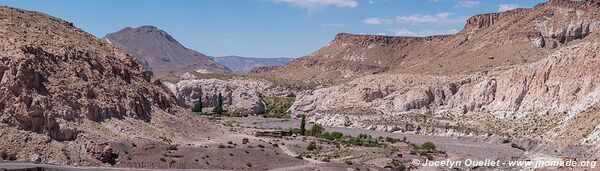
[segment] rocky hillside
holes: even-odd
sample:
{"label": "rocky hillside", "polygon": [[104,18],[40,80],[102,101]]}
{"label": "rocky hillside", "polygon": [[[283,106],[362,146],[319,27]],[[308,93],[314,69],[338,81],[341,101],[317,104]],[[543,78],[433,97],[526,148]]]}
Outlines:
{"label": "rocky hillside", "polygon": [[0,10],[0,38],[0,92],[1,123],[16,126],[25,130],[48,134],[56,140],[71,140],[77,138],[77,130],[70,130],[68,124],[80,122],[84,119],[98,121],[108,118],[132,117],[150,122],[153,112],[168,109],[175,104],[168,94],[152,83],[150,75],[136,62],[134,58],[119,50],[72,26],[72,24],[43,14],[3,7]]}
{"label": "rocky hillside", "polygon": [[[41,13],[0,6],[0,138],[7,141],[0,141],[0,152],[5,160],[7,154],[15,159],[62,164],[99,165],[106,163],[114,164],[118,155],[110,144],[138,136],[143,136],[147,139],[157,139],[159,135],[148,135],[158,133],[162,136],[167,136],[168,129],[155,125],[166,117],[172,117],[179,110],[173,97],[157,83],[152,83],[150,74],[137,63],[135,58],[81,30],[75,27],[70,23]],[[117,135],[111,129],[122,129],[128,126],[136,127],[127,132],[130,136]],[[101,126],[115,120],[124,123],[108,126]],[[135,126],[126,123],[135,123]]]}
{"label": "rocky hillside", "polygon": [[[396,66],[390,67],[393,72],[364,76],[339,85],[300,93],[291,109],[294,115],[304,114],[318,123],[333,126],[342,126],[381,130],[448,135],[470,135],[507,137],[511,139],[530,138],[556,145],[558,154],[568,154],[583,145],[588,155],[600,154],[600,122],[597,118],[600,95],[598,60],[600,56],[600,0],[577,2],[553,0],[530,9],[518,9],[504,13],[479,15],[471,18],[462,32],[452,36],[441,36],[415,39],[426,40],[427,44],[439,43],[443,46],[456,46],[455,50],[470,47],[456,52],[440,53],[438,59],[430,61],[431,65],[408,58]],[[373,38],[377,37],[378,42],[406,39],[402,38],[375,36],[361,36]],[[291,62],[295,63],[317,57],[307,57]],[[458,60],[446,69],[451,59]],[[274,70],[289,70],[288,66]],[[522,24],[519,19],[532,22]],[[361,37],[343,34],[339,36]],[[460,38],[462,43],[452,42]],[[359,46],[356,42],[347,46]],[[437,48],[430,53],[439,53]],[[376,58],[363,58],[367,61]],[[580,156],[586,152],[577,152]],[[474,55],[470,57],[459,54]]]}
{"label": "rocky hillside", "polygon": [[549,2],[540,4],[530,9],[517,9],[500,13],[496,13],[477,15],[468,19],[462,31],[453,35],[422,37],[409,37],[366,35],[357,35],[342,33],[335,36],[334,40],[314,53],[294,60],[285,66],[262,70],[261,74],[301,80],[309,79],[314,80],[335,80],[351,78],[358,76],[388,72],[393,73],[457,74],[466,74],[490,69],[502,66],[531,63],[541,59],[573,41],[584,38],[599,27],[598,0],[579,1],[561,0],[552,0]]}
{"label": "rocky hillside", "polygon": [[147,63],[154,73],[154,76],[159,77],[171,75],[180,75],[186,72],[193,71],[200,69],[205,69],[214,72],[231,72],[231,70],[225,66],[214,61],[209,57],[201,53],[185,47],[166,32],[153,26],[143,26],[135,28],[126,28],[114,33],[108,34],[102,39],[138,58],[143,63]]}
{"label": "rocky hillside", "polygon": [[258,67],[266,67],[279,66],[286,65],[290,60],[291,62],[292,58],[287,58],[283,57],[277,58],[254,58],[250,57],[230,56],[226,56],[222,57],[215,57],[214,60],[219,63],[224,65],[231,69],[232,71],[236,71],[246,73],[250,71],[252,69]]}

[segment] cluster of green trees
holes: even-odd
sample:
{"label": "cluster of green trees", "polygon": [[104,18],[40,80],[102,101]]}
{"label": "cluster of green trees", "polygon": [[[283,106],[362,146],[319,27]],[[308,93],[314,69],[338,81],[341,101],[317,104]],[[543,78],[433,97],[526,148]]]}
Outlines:
{"label": "cluster of green trees", "polygon": [[[392,137],[380,137],[376,138],[366,134],[360,134],[356,137],[348,135],[344,135],[343,133],[334,131],[335,132],[327,132],[323,126],[319,124],[314,124],[310,129],[306,130],[306,117],[302,115],[301,120],[300,127],[293,130],[293,131],[302,135],[308,136],[312,136],[325,139],[332,141],[338,141],[344,143],[360,146],[373,147],[377,147],[386,144],[383,142],[394,143],[398,142],[402,142],[409,143],[405,138],[401,139],[397,139]],[[436,151],[436,146],[431,142],[427,142],[419,146],[414,145],[416,149],[428,151]]]}
{"label": "cluster of green trees", "polygon": [[292,105],[294,101],[294,97],[279,97],[265,96],[261,96],[262,101],[265,103],[266,109],[266,115],[264,115],[264,117],[275,118],[289,118],[290,114],[288,110]]}
{"label": "cluster of green trees", "polygon": [[[219,93],[217,98],[215,107],[213,109],[212,113],[218,115],[223,115],[224,112],[223,107],[223,101],[221,93]],[[200,96],[192,108],[192,112],[197,113],[203,113],[202,96]]]}

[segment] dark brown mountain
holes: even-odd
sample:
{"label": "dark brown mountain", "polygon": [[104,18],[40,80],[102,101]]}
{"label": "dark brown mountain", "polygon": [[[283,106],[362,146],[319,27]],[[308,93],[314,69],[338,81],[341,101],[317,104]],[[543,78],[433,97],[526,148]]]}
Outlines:
{"label": "dark brown mountain", "polygon": [[126,28],[114,33],[108,34],[102,39],[122,49],[136,57],[143,63],[147,63],[149,68],[151,68],[155,76],[159,77],[171,75],[180,75],[186,72],[193,71],[200,69],[205,69],[214,72],[232,72],[229,68],[214,61],[209,57],[201,53],[191,49],[186,48],[166,32],[153,26],[143,26],[135,28]]}
{"label": "dark brown mountain", "polygon": [[346,80],[359,76],[386,72],[401,73],[450,74],[462,74],[491,69],[501,66],[529,63],[537,61],[561,47],[585,37],[600,27],[600,0],[577,1],[563,0],[552,0],[529,9],[517,9],[505,12],[476,15],[468,19],[463,29],[458,34],[423,37],[415,37],[368,35],[358,35],[343,33],[336,35],[333,41],[312,54],[294,60],[284,67],[265,68],[257,69],[261,75],[268,75],[299,80]]}
{"label": "dark brown mountain", "polygon": [[261,67],[280,66],[285,65],[294,58],[287,58],[283,57],[277,58],[255,58],[251,57],[229,56],[225,56],[223,57],[215,57],[214,60],[219,63],[224,65],[234,71],[243,72],[245,73],[256,67]]}

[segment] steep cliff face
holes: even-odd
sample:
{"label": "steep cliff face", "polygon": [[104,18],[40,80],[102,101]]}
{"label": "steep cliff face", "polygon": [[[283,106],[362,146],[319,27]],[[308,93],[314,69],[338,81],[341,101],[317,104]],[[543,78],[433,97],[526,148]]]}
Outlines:
{"label": "steep cliff face", "polygon": [[405,37],[370,35],[355,35],[343,33],[337,35],[333,41],[312,54],[297,59],[291,62],[286,66],[261,71],[260,74],[302,80],[349,80],[358,76],[382,73],[414,73],[443,75],[448,74],[465,74],[488,70],[498,67],[531,63],[539,60],[554,52],[557,48],[567,45],[572,41],[582,39],[598,28],[600,10],[597,0],[577,1],[561,0],[541,4],[529,9],[517,9],[499,13],[483,14],[470,17],[461,31],[453,35],[422,37]]}
{"label": "steep cliff face", "polygon": [[126,28],[114,33],[107,34],[103,39],[117,47],[138,58],[143,64],[147,63],[148,67],[152,69],[154,76],[159,77],[171,75],[180,75],[186,72],[194,71],[200,69],[205,69],[214,72],[231,72],[231,70],[225,66],[214,61],[209,57],[199,52],[187,48],[182,45],[170,35],[166,32],[154,26],[142,26],[135,28]]}
{"label": "steep cliff face", "polygon": [[202,99],[202,103],[204,107],[214,107],[219,93],[223,96],[224,108],[232,114],[261,114],[265,113],[265,105],[260,96],[287,96],[295,93],[289,89],[276,85],[269,81],[257,78],[253,78],[209,79],[200,79],[193,73],[187,73],[180,76],[181,81],[174,82],[162,81],[162,84],[176,97],[178,105],[188,108],[190,108],[197,104],[199,99]]}
{"label": "steep cliff face", "polygon": [[117,49],[74,27],[68,22],[38,13],[11,8],[1,7],[0,12],[0,122],[20,129],[49,135],[54,139],[59,141],[76,139],[79,131],[74,127],[85,120],[100,121],[109,118],[122,118],[127,117],[150,121],[154,113],[168,110],[175,105],[174,100],[158,86],[150,82],[150,75],[130,56]]}
{"label": "steep cliff face", "polygon": [[[600,1],[553,1],[538,5],[531,9],[519,9],[503,13],[479,15],[471,18],[463,30],[455,35],[442,38],[447,41],[439,43],[442,50],[432,48],[432,54],[441,53],[433,60],[405,60],[390,70],[381,74],[363,76],[339,85],[300,93],[291,109],[294,115],[307,115],[313,121],[331,126],[341,126],[388,131],[414,132],[427,134],[496,136],[514,138],[529,138],[555,143],[566,154],[569,148],[578,145],[585,145],[591,154],[598,154],[600,139],[600,122],[597,117],[600,94],[598,61],[600,54],[600,29],[597,25],[600,20]],[[381,42],[401,43],[385,37]],[[443,52],[446,45],[455,51]],[[430,62],[435,67],[429,67],[424,61]],[[449,63],[453,67],[446,68]]]}
{"label": "steep cliff face", "polygon": [[600,141],[597,133],[600,123],[596,120],[583,121],[589,126],[576,138],[562,132],[570,127],[581,123],[571,121],[586,116],[597,105],[600,98],[600,81],[596,79],[600,72],[598,68],[600,53],[600,35],[595,33],[576,44],[563,47],[538,62],[512,67],[499,68],[489,71],[463,75],[451,76],[411,74],[383,74],[363,77],[341,85],[299,94],[296,102],[292,108],[292,113],[296,115],[305,114],[317,122],[332,126],[347,126],[374,129],[385,131],[397,131],[445,134],[450,133],[484,135],[490,134],[504,136],[537,138],[570,144],[584,144],[597,146]]}

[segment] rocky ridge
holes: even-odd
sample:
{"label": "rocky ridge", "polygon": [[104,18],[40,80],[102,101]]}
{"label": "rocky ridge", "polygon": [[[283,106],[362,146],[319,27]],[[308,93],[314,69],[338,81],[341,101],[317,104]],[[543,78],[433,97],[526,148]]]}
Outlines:
{"label": "rocky ridge", "polygon": [[400,73],[433,74],[443,75],[448,74],[467,74],[492,69],[498,67],[531,63],[542,59],[560,47],[568,45],[571,41],[584,38],[599,27],[598,0],[579,1],[561,0],[553,0],[528,9],[517,9],[504,12],[478,15],[469,18],[461,31],[453,35],[421,37],[385,36],[375,35],[356,35],[344,33],[339,34],[331,42],[312,54],[294,60],[287,65],[280,67],[259,69],[255,74],[302,80],[320,81],[325,80],[349,80],[360,76],[381,73]]}
{"label": "rocky ridge", "polygon": [[241,72],[246,73],[254,68],[259,67],[268,67],[279,66],[287,64],[293,58],[278,57],[280,58],[259,58],[251,57],[229,56],[224,56],[222,57],[215,57],[214,60],[219,63],[225,65],[233,71]]}
{"label": "rocky ridge", "polygon": [[381,74],[363,77],[340,85],[298,94],[296,103],[291,108],[293,115],[307,115],[315,122],[331,126],[340,126],[379,130],[448,135],[490,135],[513,138],[532,138],[547,142],[554,142],[562,148],[574,145],[587,145],[598,151],[600,142],[600,122],[596,118],[600,89],[597,77],[600,73],[597,67],[600,55],[600,33],[593,32],[583,39],[572,41],[568,46],[562,46],[543,59],[533,63],[513,66],[499,67],[492,70],[470,74],[450,75],[398,74]]}

